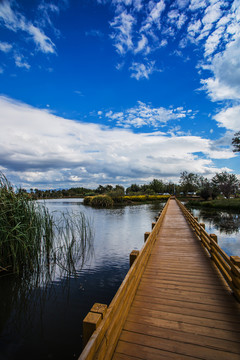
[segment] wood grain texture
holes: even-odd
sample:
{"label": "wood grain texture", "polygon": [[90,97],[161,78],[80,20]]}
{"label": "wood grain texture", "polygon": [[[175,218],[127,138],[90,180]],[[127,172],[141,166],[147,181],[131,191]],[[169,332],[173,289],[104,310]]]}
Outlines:
{"label": "wood grain texture", "polygon": [[113,360],[138,359],[154,360],[169,359],[193,359],[240,360],[240,306],[232,294],[222,276],[202,245],[193,232],[184,217],[181,210],[174,199],[170,202],[147,264],[143,273],[113,356]]}

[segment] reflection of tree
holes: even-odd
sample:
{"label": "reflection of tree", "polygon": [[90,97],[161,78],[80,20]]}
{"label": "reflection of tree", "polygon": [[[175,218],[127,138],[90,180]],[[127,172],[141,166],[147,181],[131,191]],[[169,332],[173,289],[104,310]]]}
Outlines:
{"label": "reflection of tree", "polygon": [[227,212],[213,210],[209,211],[204,210],[200,210],[199,216],[204,220],[208,221],[209,223],[215,227],[221,232],[223,232],[223,231],[227,234],[231,234],[238,231],[240,228],[240,218],[239,214]]}

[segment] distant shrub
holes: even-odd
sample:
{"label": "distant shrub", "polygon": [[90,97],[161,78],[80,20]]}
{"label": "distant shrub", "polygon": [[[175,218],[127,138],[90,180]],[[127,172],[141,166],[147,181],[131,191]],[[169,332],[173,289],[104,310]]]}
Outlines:
{"label": "distant shrub", "polygon": [[195,207],[193,206],[198,206],[210,208],[232,210],[240,210],[240,199],[217,199],[219,200],[203,201],[190,201],[189,200],[188,205]]}
{"label": "distant shrub", "polygon": [[84,205],[91,205],[91,202],[93,198],[93,196],[87,196],[83,198],[85,199],[83,201]]}
{"label": "distant shrub", "polygon": [[91,198],[90,205],[97,208],[109,208],[113,206],[114,202],[112,198],[110,196],[106,195],[98,195]]}
{"label": "distant shrub", "polygon": [[141,202],[157,200],[165,200],[169,198],[169,195],[138,195],[136,196],[125,196],[124,195],[123,200],[128,201],[137,202]]}

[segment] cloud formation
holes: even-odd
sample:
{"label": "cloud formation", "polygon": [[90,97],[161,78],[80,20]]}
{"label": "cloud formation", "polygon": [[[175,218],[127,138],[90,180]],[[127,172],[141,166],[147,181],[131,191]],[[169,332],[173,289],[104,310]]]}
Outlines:
{"label": "cloud formation", "polygon": [[[204,175],[213,174],[218,170],[213,165],[211,158],[229,158],[234,156],[230,150],[213,147],[213,143],[209,140],[196,136],[167,136],[163,133],[158,132],[134,134],[130,130],[112,129],[103,126],[70,120],[55,116],[48,111],[35,108],[5,97],[0,97],[1,116],[0,121],[1,130],[0,137],[0,169],[16,183],[26,187],[44,187],[83,186],[94,187],[101,183],[119,183],[128,185],[134,182],[145,182],[154,177],[178,179],[181,171],[185,170],[200,173]],[[145,104],[140,104],[146,110],[145,119],[148,115],[149,110]]]}
{"label": "cloud formation", "polygon": [[195,113],[191,110],[186,111],[181,107],[174,109],[167,109],[162,107],[154,108],[151,105],[138,101],[138,105],[123,112],[119,112],[115,113],[111,111],[107,112],[105,116],[110,120],[115,122],[116,126],[128,128],[132,127],[137,128],[141,128],[145,126],[152,127],[156,129],[165,125],[169,120],[175,120],[187,117],[192,119],[195,117]]}
{"label": "cloud formation", "polygon": [[227,129],[232,130],[236,132],[239,131],[240,125],[240,105],[236,105],[238,106],[234,106],[224,109],[217,114],[214,118],[218,123],[218,124],[220,127],[224,127]]}
{"label": "cloud formation", "polygon": [[[111,0],[110,2],[115,10],[114,18],[110,23],[112,31],[111,37],[118,53],[122,56],[127,56],[131,58],[129,68],[132,77],[137,80],[148,79],[159,67],[156,58],[152,56],[155,52],[163,47],[169,46],[174,42],[179,44],[179,49],[175,51],[176,55],[188,47],[189,43],[197,47],[203,54],[201,63],[203,69],[211,70],[211,76],[203,77],[201,81],[203,90],[207,92],[212,101],[239,100],[240,90],[240,77],[239,73],[240,65],[240,0],[229,1],[225,0],[177,0],[170,3],[165,0],[134,1],[130,0]],[[97,1],[101,3],[106,3],[106,1]]]}
{"label": "cloud formation", "polygon": [[18,10],[14,10],[11,5],[15,3],[8,0],[2,0],[0,3],[0,23],[8,29],[15,32],[20,31],[27,33],[32,39],[36,45],[37,49],[45,53],[55,53],[55,45],[49,37],[45,35],[43,31],[39,28],[34,25],[31,21],[27,20],[25,16],[21,14]]}

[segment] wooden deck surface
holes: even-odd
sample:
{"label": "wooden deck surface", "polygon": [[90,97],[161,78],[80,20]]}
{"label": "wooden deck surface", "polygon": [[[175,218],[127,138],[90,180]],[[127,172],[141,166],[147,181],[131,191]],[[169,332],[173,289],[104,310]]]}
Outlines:
{"label": "wooden deck surface", "polygon": [[147,359],[151,360],[170,359],[210,359],[223,360],[240,359],[240,306],[228,289],[218,272],[216,268],[191,230],[174,198],[170,203],[151,255],[141,280],[126,321],[113,356],[113,360],[127,360]]}

